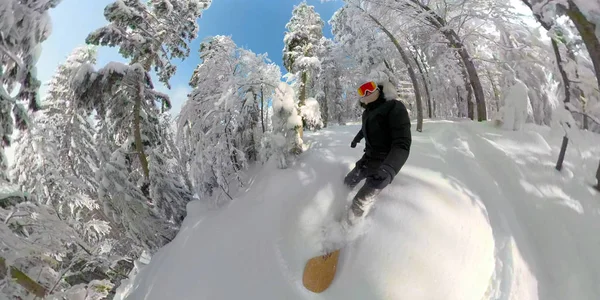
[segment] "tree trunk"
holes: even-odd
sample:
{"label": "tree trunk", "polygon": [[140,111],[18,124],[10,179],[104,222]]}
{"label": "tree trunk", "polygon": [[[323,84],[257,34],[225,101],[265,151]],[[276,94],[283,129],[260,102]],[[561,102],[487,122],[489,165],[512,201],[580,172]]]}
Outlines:
{"label": "tree trunk", "polygon": [[258,103],[258,96],[253,89],[252,93],[253,97],[252,110],[250,116],[250,139],[251,143],[250,148],[248,151],[248,159],[251,161],[256,161],[258,156],[257,143],[255,135],[255,130],[258,124],[258,113],[257,109]]}
{"label": "tree trunk", "polygon": [[417,126],[416,130],[419,132],[422,132],[423,122],[423,113],[421,96],[417,78],[408,56],[401,46],[398,41],[374,16],[368,15],[380,28],[390,39],[393,43],[399,52],[407,68],[414,89],[416,101],[417,111]]}
{"label": "tree trunk", "polygon": [[596,173],[596,177],[597,183],[596,188],[599,192],[600,190],[600,162]]}
{"label": "tree trunk", "polygon": [[394,76],[389,76],[391,75],[386,73],[389,77],[390,82],[391,82],[394,87],[398,87],[399,86],[399,82],[396,79],[396,73],[387,60],[388,59],[383,59],[384,65],[385,65],[387,70]]}
{"label": "tree trunk", "polygon": [[[269,119],[269,112],[267,109],[265,112],[265,117],[264,119],[265,121]],[[265,126],[263,122],[263,125],[266,129],[266,124]]]}
{"label": "tree trunk", "polygon": [[[426,77],[420,64],[416,56],[413,56],[414,61],[418,69],[422,79],[427,98],[428,117],[431,119],[432,117],[432,105],[429,88]],[[415,51],[416,53],[416,48]]]}
{"label": "tree trunk", "polygon": [[144,152],[144,147],[141,135],[141,118],[140,114],[142,102],[142,99],[144,99],[144,90],[143,83],[139,82],[138,85],[138,92],[137,96],[135,100],[134,109],[134,134],[136,151],[138,155],[145,179],[147,181],[149,181],[149,168],[147,158]]}
{"label": "tree trunk", "polygon": [[[570,102],[570,81],[563,67],[563,62],[562,57],[559,50],[558,44],[555,38],[551,38],[551,42],[556,59],[557,66],[561,75],[561,76],[565,90],[565,98],[564,102],[566,103]],[[552,24],[548,23],[538,14],[534,10],[531,3],[526,0],[522,0],[525,5],[529,7],[532,11],[536,19],[542,26],[542,27],[548,31],[552,31]],[[560,31],[557,32],[560,33]]]}
{"label": "tree trunk", "polygon": [[[570,87],[570,82],[566,73],[562,65],[562,60],[558,45],[555,39],[551,39],[551,43],[556,57],[558,67],[563,81],[565,92],[565,97],[564,101],[566,110],[570,111],[567,105],[570,101],[570,94],[571,96]],[[557,163],[556,168],[559,171],[561,171],[569,139],[565,133],[561,147],[561,149]],[[566,125],[570,127],[567,123]]]}
{"label": "tree trunk", "polygon": [[467,114],[469,119],[474,120],[474,105],[472,100],[473,98],[473,92],[470,85],[469,87],[468,83],[465,87],[467,90]]}
{"label": "tree trunk", "polygon": [[568,137],[565,135],[563,138],[558,160],[555,168],[557,169],[555,170],[561,171],[562,169],[563,164],[567,147],[568,143]]}
{"label": "tree trunk", "polygon": [[[301,77],[301,83],[299,97],[298,109],[298,114],[301,115],[301,109],[305,104],[307,91],[306,93],[306,85],[308,80],[308,76],[306,71],[303,71]],[[302,126],[298,129],[298,133],[299,133],[301,140],[303,137],[303,129],[306,125],[306,122],[304,118],[302,118]]]}
{"label": "tree trunk", "polygon": [[[424,62],[424,61],[423,57],[418,53],[420,52],[416,52],[416,53],[421,65],[423,66],[423,69],[428,80],[428,87],[431,88],[432,86],[431,78],[429,75],[428,69]],[[432,118],[436,116],[436,111],[435,107],[436,105],[435,100],[432,95],[430,95],[431,113],[430,118]],[[433,92],[433,90],[430,91]]]}
{"label": "tree trunk", "polygon": [[[569,7],[567,8],[561,5],[567,14],[578,30],[587,49],[595,70],[598,86],[600,90],[600,43],[595,33],[596,31],[596,25],[586,19],[586,18],[579,8],[572,0],[567,0]],[[587,0],[592,1],[594,0]]]}
{"label": "tree trunk", "polygon": [[464,64],[468,73],[470,82],[473,90],[477,105],[477,113],[478,121],[487,121],[487,112],[484,91],[474,63],[473,62],[467,50],[460,40],[459,36],[453,29],[449,28],[445,20],[443,19],[427,6],[416,0],[409,0],[420,7],[423,11],[427,13],[426,17],[428,21],[442,33],[449,42],[451,47],[456,49]]}
{"label": "tree trunk", "polygon": [[468,73],[473,93],[474,93],[477,106],[477,115],[478,121],[487,121],[487,110],[485,100],[484,91],[481,82],[474,64],[464,46],[460,43],[455,47],[459,47],[459,53],[464,63]]}
{"label": "tree trunk", "polygon": [[264,108],[264,90],[262,86],[261,87],[261,106],[260,111],[261,119],[262,133],[265,133],[266,129],[265,128]]}
{"label": "tree trunk", "polygon": [[301,83],[299,97],[299,102],[298,106],[301,107],[305,105],[306,95],[307,94],[306,91],[307,90],[306,86],[308,78],[307,74],[306,72],[302,72],[301,77]]}
{"label": "tree trunk", "polygon": [[323,92],[324,95],[322,103],[322,110],[321,114],[324,128],[325,127],[327,127],[329,118],[329,112],[327,95],[328,93],[328,84],[326,83],[324,83],[324,87]]}
{"label": "tree trunk", "polygon": [[472,120],[474,120],[474,108],[472,100],[473,98],[473,92],[468,73],[465,68],[466,67],[462,66],[461,71],[465,85],[465,89],[467,93],[467,100],[466,98],[467,106],[467,117]]}
{"label": "tree trunk", "polygon": [[583,129],[585,130],[589,130],[589,121],[588,116],[585,109],[585,105],[584,103],[583,110]]}
{"label": "tree trunk", "polygon": [[456,102],[457,106],[457,116],[458,118],[462,118],[464,117],[464,113],[462,101],[463,99],[460,91],[460,87],[458,86],[456,86],[456,92],[457,98]]}
{"label": "tree trunk", "polygon": [[[586,106],[587,104],[585,100],[585,92],[574,82],[572,89],[572,96],[581,103],[582,107],[582,116],[583,120],[582,129],[587,130],[589,126],[586,111]],[[566,44],[568,58],[574,63],[576,64],[577,60],[575,53],[576,48],[575,50],[572,44]],[[575,67],[575,74],[576,82],[580,82],[580,77],[579,70]]]}
{"label": "tree trunk", "polygon": [[494,94],[494,98],[496,106],[496,111],[498,112],[500,109],[500,101],[499,96],[500,94],[497,86],[493,79],[489,70],[490,69],[486,69],[487,76],[490,81],[493,91]]}
{"label": "tree trunk", "polygon": [[[555,39],[551,39],[551,43],[554,51],[557,62],[558,69],[562,79],[565,91],[565,95],[564,102],[565,104],[570,102],[571,98],[571,88],[570,81],[566,72],[564,69],[563,64],[562,56],[561,56],[558,44]],[[569,110],[568,107],[567,110]]]}
{"label": "tree trunk", "polygon": [[[558,44],[555,38],[551,38],[551,42],[552,46],[556,59],[557,66],[562,79],[565,92],[565,99],[564,97],[565,108],[570,111],[566,104],[570,102],[571,93],[570,88],[570,81],[566,72],[563,67],[563,61],[560,52]],[[565,156],[566,151],[568,144],[568,136],[564,135],[559,156],[556,166],[556,169],[560,171],[562,167]],[[532,11],[537,21],[548,31],[552,31],[552,24],[548,23],[538,14],[534,10],[531,4],[526,0],[522,0],[525,5],[529,7]],[[557,33],[562,34],[559,30]],[[570,127],[567,123],[566,125]]]}

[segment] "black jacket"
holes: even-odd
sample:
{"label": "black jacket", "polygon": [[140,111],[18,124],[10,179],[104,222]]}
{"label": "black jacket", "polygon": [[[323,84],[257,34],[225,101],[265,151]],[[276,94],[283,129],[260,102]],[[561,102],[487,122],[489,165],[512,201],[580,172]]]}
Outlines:
{"label": "black jacket", "polygon": [[387,169],[391,168],[395,173],[390,175],[395,176],[404,165],[408,158],[412,141],[411,132],[411,124],[407,109],[403,103],[397,100],[387,100],[381,97],[375,101],[366,105],[362,117],[362,128],[354,138],[354,142],[359,143],[364,137],[366,146],[364,158],[368,160],[373,160],[382,161],[381,165]]}

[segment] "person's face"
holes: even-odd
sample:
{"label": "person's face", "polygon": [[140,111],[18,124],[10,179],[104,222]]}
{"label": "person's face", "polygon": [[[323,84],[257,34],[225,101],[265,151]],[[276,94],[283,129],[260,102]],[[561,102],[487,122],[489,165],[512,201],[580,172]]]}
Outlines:
{"label": "person's face", "polygon": [[374,101],[379,97],[379,93],[380,93],[379,89],[376,89],[374,92],[364,96],[365,97],[360,98],[360,102],[364,104],[368,104]]}

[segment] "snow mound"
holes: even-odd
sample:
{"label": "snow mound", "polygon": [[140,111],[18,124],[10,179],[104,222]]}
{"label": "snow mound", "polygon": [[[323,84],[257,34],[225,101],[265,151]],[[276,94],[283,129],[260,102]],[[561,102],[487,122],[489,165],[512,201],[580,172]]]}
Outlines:
{"label": "snow mound", "polygon": [[[358,130],[358,125],[332,127],[304,135],[309,148],[295,164],[284,170],[276,169],[276,162],[271,162],[254,175],[248,187],[228,206],[217,211],[209,211],[198,202],[188,204],[188,215],[176,239],[153,256],[148,265],[140,264],[138,274],[120,287],[116,299],[459,299],[597,299],[600,295],[598,280],[600,240],[600,206],[597,200],[598,193],[587,187],[600,154],[599,138],[591,134],[568,149],[562,174],[553,169],[562,135],[547,128],[525,125],[522,131],[503,131],[487,123],[428,121],[423,133],[415,134],[410,158],[396,179],[380,196],[367,219],[346,236],[341,236],[337,221],[346,210],[358,188],[351,191],[342,186],[343,177],[362,154],[361,146],[353,150],[348,144]],[[302,271],[307,260],[332,244],[343,243],[336,277],[329,289],[320,294],[313,294],[302,287]]]}

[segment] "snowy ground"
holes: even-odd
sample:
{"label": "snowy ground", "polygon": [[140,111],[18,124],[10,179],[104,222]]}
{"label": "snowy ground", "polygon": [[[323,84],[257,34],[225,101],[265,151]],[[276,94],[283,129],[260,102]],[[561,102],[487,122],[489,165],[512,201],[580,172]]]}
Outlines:
{"label": "snowy ground", "polygon": [[600,138],[591,134],[576,137],[570,146],[563,172],[559,173],[553,169],[562,136],[546,128],[529,125],[521,132],[509,132],[470,122],[432,121],[425,123],[423,134],[414,132],[412,152],[407,164],[390,187],[381,196],[366,222],[354,232],[341,254],[338,274],[331,287],[322,294],[312,294],[301,286],[302,267],[308,258],[317,254],[323,241],[322,228],[333,228],[332,221],[339,216],[357,190],[349,191],[342,186],[342,178],[362,153],[362,145],[353,150],[348,146],[359,126],[342,126],[304,135],[310,148],[292,168],[280,171],[270,164],[256,174],[251,185],[227,208],[214,212],[203,211],[198,203],[189,204],[189,215],[176,239],[153,257],[132,282],[123,284],[119,291],[131,299],[459,299],[600,299],[600,195],[590,187],[600,156]]}

